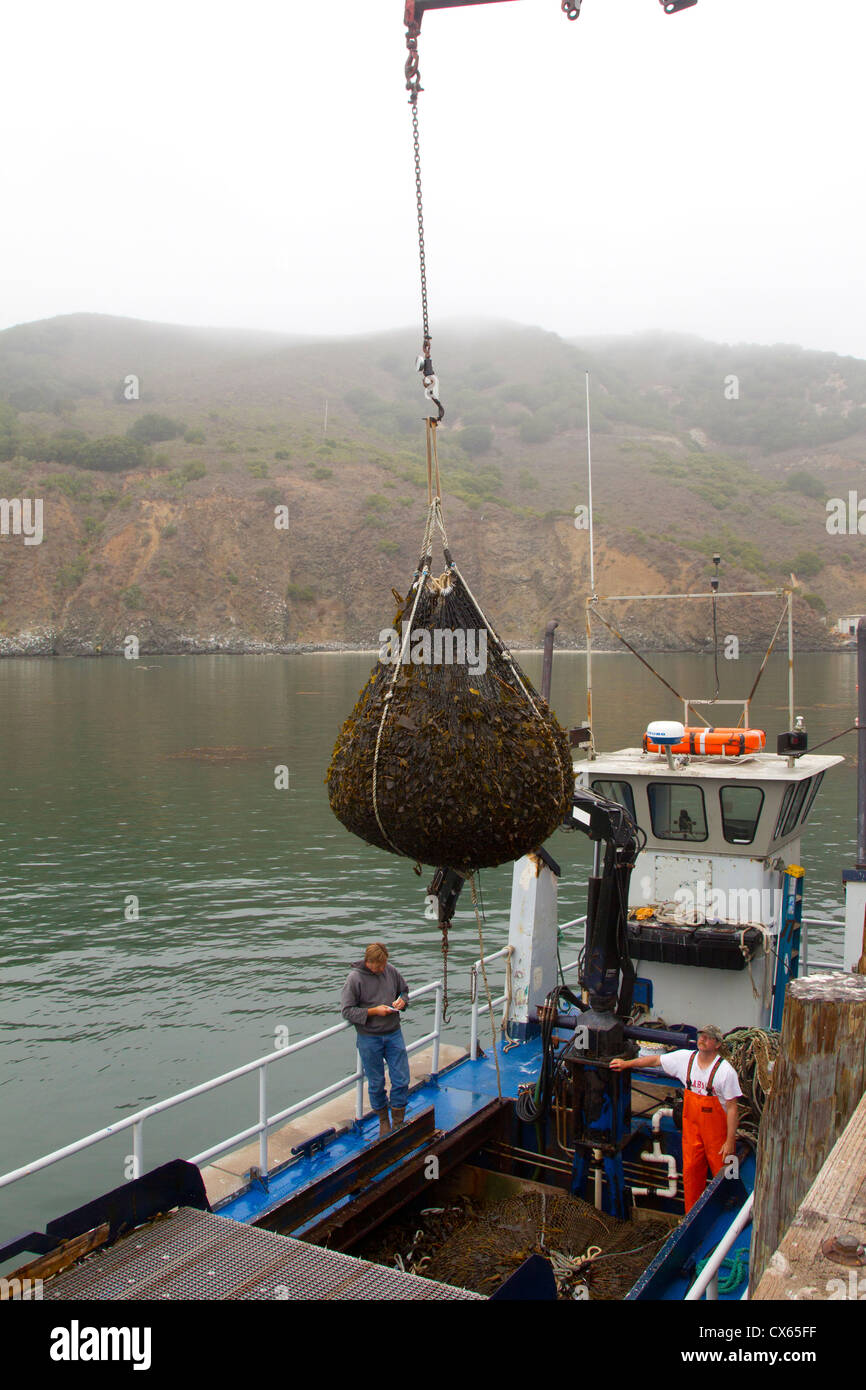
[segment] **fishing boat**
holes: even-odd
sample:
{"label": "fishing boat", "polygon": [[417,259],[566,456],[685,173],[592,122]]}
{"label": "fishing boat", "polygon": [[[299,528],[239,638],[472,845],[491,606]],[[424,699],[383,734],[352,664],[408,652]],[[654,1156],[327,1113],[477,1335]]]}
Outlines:
{"label": "fishing boat", "polygon": [[[688,1213],[684,1213],[681,1134],[675,1117],[678,1083],[651,1067],[614,1073],[609,1058],[629,1052],[650,1058],[669,1046],[694,1047],[697,1028],[711,1018],[751,1059],[751,1095],[764,1095],[770,1058],[748,1047],[778,1030],[790,981],[827,963],[810,960],[800,844],[824,777],[843,759],[807,751],[805,733],[794,717],[771,753],[764,745],[730,749],[728,735],[696,752],[685,729],[697,701],[687,700],[682,723],[649,719],[632,746],[601,755],[593,746],[590,726],[573,732],[575,789],[571,823],[595,844],[585,917],[560,924],[555,840],[514,864],[507,939],[481,954],[473,969],[468,1045],[461,1049],[443,1042],[443,980],[412,990],[413,1015],[432,1005],[432,1025],[410,1044],[413,1078],[404,1124],[382,1137],[368,1105],[359,1055],[351,1072],[280,1111],[268,1106],[272,1070],[302,1066],[309,1049],[350,1028],[343,1021],[128,1116],[0,1177],[2,1199],[13,1200],[15,1184],[125,1130],[131,1135],[131,1180],[0,1247],[4,1296],[45,1299],[364,1299],[459,1300],[532,1298],[655,1300],[742,1299],[746,1292],[756,1136],[745,1128],[733,1168],[721,1170]],[[147,1123],[245,1076],[258,1090],[258,1120],[245,1129],[149,1170],[145,1142]],[[863,874],[851,870],[843,959],[855,960],[861,949]],[[441,874],[432,887],[442,921],[453,917],[460,878]],[[559,944],[585,933],[579,957],[562,965]],[[552,629],[543,678],[549,692]]]}

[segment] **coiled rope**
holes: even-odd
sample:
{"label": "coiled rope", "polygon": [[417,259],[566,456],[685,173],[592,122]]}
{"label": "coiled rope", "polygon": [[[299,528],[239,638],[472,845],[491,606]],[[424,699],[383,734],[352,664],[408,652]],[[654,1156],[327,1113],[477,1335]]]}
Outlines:
{"label": "coiled rope", "polygon": [[734,1029],[725,1035],[725,1052],[739,1079],[748,1112],[741,1120],[738,1132],[752,1147],[756,1147],[761,1116],[772,1085],[773,1069],[780,1050],[781,1034],[775,1031],[756,1028]]}
{"label": "coiled rope", "polygon": [[[734,1252],[723,1260],[718,1271],[718,1293],[723,1294],[731,1293],[741,1285],[748,1276],[749,1270],[749,1252],[748,1247]],[[711,1255],[706,1258],[696,1262],[696,1272],[698,1276],[709,1262]]]}

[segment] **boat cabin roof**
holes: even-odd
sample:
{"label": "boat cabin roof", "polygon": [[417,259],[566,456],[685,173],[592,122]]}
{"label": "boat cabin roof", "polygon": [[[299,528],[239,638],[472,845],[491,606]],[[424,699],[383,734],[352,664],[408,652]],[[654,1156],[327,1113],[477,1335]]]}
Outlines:
{"label": "boat cabin roof", "polygon": [[647,753],[639,747],[622,749],[574,762],[574,771],[591,772],[595,775],[616,777],[661,776],[666,780],[673,777],[689,780],[715,779],[724,781],[741,780],[748,782],[796,782],[823,772],[845,760],[842,756],[805,754],[795,759],[792,767],[788,767],[788,759],[769,752],[754,753],[734,757],[689,755],[684,767],[671,769],[665,754]]}

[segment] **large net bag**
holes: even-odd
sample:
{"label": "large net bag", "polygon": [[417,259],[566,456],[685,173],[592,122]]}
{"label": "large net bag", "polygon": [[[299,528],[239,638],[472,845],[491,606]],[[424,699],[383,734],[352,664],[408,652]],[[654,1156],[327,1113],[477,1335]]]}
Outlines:
{"label": "large net bag", "polygon": [[[327,778],[331,808],[343,825],[368,843],[428,865],[451,867],[465,875],[515,859],[539,847],[569,814],[574,784],[568,737],[488,621],[451,556],[442,519],[440,497],[431,493],[428,444],[429,507],[421,560],[407,598],[401,599],[393,625],[375,666],[337,740]],[[432,574],[432,539],[436,526],[441,531],[446,568],[440,577]]]}

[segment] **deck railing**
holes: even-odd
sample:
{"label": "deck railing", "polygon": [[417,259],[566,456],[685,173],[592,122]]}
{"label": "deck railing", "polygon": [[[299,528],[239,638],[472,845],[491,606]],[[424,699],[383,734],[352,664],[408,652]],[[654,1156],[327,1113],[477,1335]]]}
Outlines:
{"label": "deck railing", "polygon": [[[479,980],[483,981],[482,963],[485,967],[496,960],[509,958],[513,950],[512,946],[506,946],[481,958],[477,959],[471,968],[470,999],[471,1005],[469,1057],[474,1060],[479,1056],[479,1015],[481,1010],[488,1008],[486,993],[483,998],[479,997]],[[495,1009],[509,1002],[509,994],[507,986],[504,993],[490,999],[490,1007]],[[563,924],[558,928],[560,932],[581,925],[585,927],[586,919],[585,915]],[[561,967],[563,975],[567,972],[577,968],[578,960]],[[503,1022],[507,1023],[507,1019],[503,1014]]]}
{"label": "deck railing", "polygon": [[[268,1115],[267,1084],[269,1066],[349,1029],[352,1025],[344,1021],[329,1028],[277,1050],[169,1098],[151,1105],[106,1127],[0,1177],[0,1189],[123,1132],[132,1129],[132,1177],[140,1177],[144,1171],[144,1127],[146,1119],[175,1108],[246,1075],[257,1074],[259,1115],[257,1123],[192,1157],[189,1161],[201,1166],[257,1137],[259,1141],[259,1167],[262,1173],[268,1172],[268,1139],[270,1130],[324,1100],[355,1085],[355,1117],[361,1119],[363,1112],[363,1074],[359,1052],[355,1049],[355,1072],[272,1115]],[[442,1017],[443,988],[440,980],[409,992],[409,1003],[435,992],[434,1026],[431,1031],[406,1046],[410,1053],[432,1043],[432,1074],[438,1073]]]}

